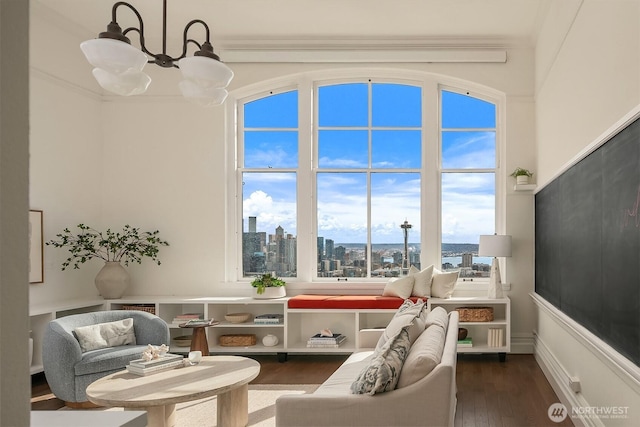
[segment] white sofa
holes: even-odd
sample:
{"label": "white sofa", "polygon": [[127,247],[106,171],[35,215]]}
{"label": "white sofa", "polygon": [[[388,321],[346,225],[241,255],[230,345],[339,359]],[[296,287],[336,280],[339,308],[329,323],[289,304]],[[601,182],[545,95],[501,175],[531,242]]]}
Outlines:
{"label": "white sofa", "polygon": [[[371,361],[374,351],[361,351],[354,353],[312,394],[288,395],[279,397],[276,402],[276,425],[280,427],[295,426],[435,426],[453,426],[456,407],[456,372],[458,325],[458,313],[454,311],[448,314],[448,325],[443,335],[445,340],[440,361],[425,377],[413,379],[414,383],[388,391],[374,394],[352,394],[351,385],[361,372]],[[373,330],[366,330],[360,339],[375,343],[382,330],[376,330],[376,337],[372,337]],[[409,354],[413,352],[415,346],[426,346],[428,341],[418,339],[412,344]],[[407,365],[412,360],[408,356],[399,376],[406,372],[411,372]]]}

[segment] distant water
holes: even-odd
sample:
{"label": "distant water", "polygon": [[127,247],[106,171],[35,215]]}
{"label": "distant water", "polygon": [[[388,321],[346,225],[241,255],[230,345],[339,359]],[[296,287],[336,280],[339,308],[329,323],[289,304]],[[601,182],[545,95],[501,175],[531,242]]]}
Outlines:
{"label": "distant water", "polygon": [[[454,267],[462,263],[462,256],[445,256],[450,254],[457,254],[468,253],[477,254],[478,250],[478,244],[466,243],[442,243],[442,252],[445,255],[442,259],[442,263],[451,263]],[[387,243],[383,244],[372,244],[372,250],[385,252],[404,251],[404,243]],[[335,243],[333,247],[343,246],[345,249],[352,250],[364,249],[365,244],[361,243]],[[472,263],[491,265],[492,261],[492,257],[481,257],[474,255]],[[422,246],[418,243],[408,243],[408,248],[410,252],[420,252]]]}

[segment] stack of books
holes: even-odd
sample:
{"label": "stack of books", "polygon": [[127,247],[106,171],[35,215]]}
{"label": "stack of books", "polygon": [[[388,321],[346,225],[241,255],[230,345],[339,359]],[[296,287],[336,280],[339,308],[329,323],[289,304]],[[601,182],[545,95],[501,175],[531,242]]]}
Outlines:
{"label": "stack of books", "polygon": [[183,365],[183,356],[180,355],[168,353],[164,355],[148,361],[144,359],[137,359],[130,361],[126,368],[131,373],[136,375],[143,376],[162,371],[175,368]]}
{"label": "stack of books", "polygon": [[468,348],[473,346],[472,339],[471,337],[466,337],[466,338],[462,340],[458,340],[457,347],[460,348]]}
{"label": "stack of books", "polygon": [[504,333],[502,328],[489,328],[488,331],[488,340],[487,342],[489,347],[502,347]]}
{"label": "stack of books", "polygon": [[309,339],[307,343],[307,348],[337,348],[346,340],[346,336],[339,333],[334,333],[333,336],[323,336],[318,333]]}
{"label": "stack of books", "polygon": [[254,316],[254,324],[269,324],[267,325],[273,324],[277,325],[278,324],[282,324],[284,320],[284,314],[262,314]]}
{"label": "stack of books", "polygon": [[177,324],[181,324],[186,322],[190,320],[200,319],[204,318],[202,313],[183,313],[185,314],[180,314],[175,316],[172,322],[172,323]]}
{"label": "stack of books", "polygon": [[219,323],[219,322],[212,318],[210,319],[192,319],[180,324],[179,326],[182,327],[192,327],[209,326],[213,326]]}

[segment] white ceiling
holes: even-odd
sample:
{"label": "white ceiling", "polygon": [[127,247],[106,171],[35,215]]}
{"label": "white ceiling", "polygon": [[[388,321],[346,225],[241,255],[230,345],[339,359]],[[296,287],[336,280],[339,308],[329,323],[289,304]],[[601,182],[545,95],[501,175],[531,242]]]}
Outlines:
{"label": "white ceiling", "polygon": [[[256,46],[270,44],[287,45],[339,45],[360,44],[450,46],[478,46],[535,45],[537,34],[551,2],[561,0],[168,0],[168,39],[181,39],[184,26],[192,19],[201,19],[209,25],[213,44],[217,47]],[[96,37],[99,32],[104,31],[111,17],[111,8],[116,0],[31,0],[32,6],[73,27],[74,32],[86,33],[88,38]],[[162,0],[129,0],[143,17],[147,41],[159,43],[161,35]],[[120,7],[117,16],[120,27],[137,25],[137,18],[124,7]],[[192,38],[201,39],[201,30],[195,26]],[[136,36],[132,35],[132,42],[137,45]]]}

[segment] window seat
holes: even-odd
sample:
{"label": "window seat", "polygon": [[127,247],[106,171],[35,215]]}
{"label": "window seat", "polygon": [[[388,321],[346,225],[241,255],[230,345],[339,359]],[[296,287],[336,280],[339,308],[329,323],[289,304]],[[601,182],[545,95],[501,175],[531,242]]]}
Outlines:
{"label": "window seat", "polygon": [[[302,294],[289,298],[288,303],[288,309],[352,309],[356,310],[363,309],[398,309],[405,300],[399,297],[375,295],[326,295]],[[416,302],[418,297],[411,297],[412,301]]]}

